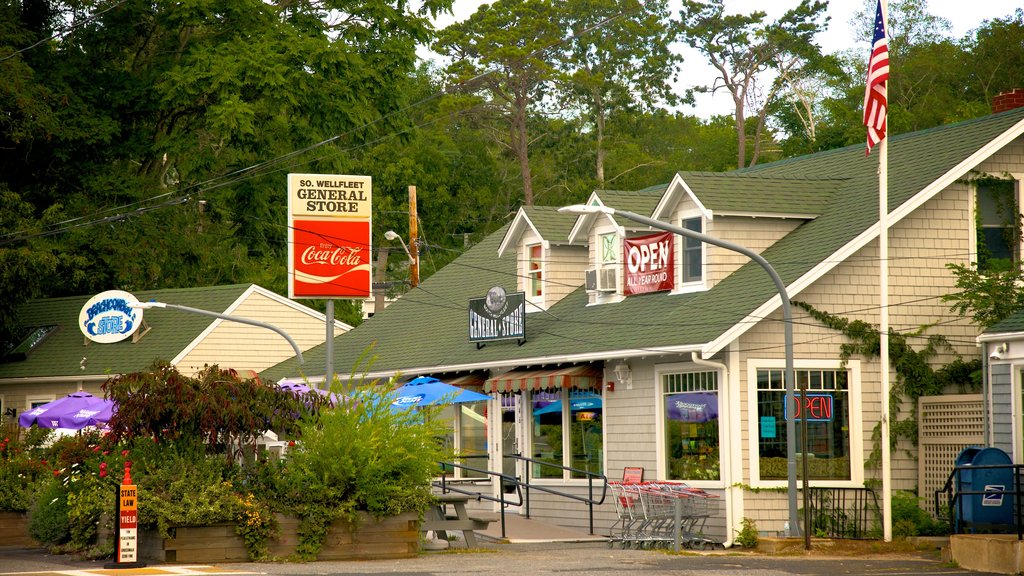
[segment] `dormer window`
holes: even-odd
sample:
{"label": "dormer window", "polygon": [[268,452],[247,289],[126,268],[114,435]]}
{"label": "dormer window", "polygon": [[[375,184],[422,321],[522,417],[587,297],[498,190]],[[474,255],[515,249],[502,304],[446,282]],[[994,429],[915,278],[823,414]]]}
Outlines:
{"label": "dormer window", "polygon": [[[703,243],[699,240],[693,238],[685,237],[682,242],[682,284],[703,282]],[[702,220],[699,216],[692,218],[687,218],[682,220],[682,228],[696,232],[702,233]]]}
{"label": "dormer window", "polygon": [[528,286],[527,294],[529,298],[536,299],[543,296],[543,246],[539,244],[528,246],[527,278]]}

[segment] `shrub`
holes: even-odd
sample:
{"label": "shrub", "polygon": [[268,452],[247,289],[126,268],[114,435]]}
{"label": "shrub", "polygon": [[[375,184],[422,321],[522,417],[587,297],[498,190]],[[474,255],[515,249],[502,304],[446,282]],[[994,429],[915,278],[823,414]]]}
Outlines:
{"label": "shrub", "polygon": [[893,491],[891,506],[893,521],[893,536],[897,537],[918,536],[932,536],[947,535],[949,531],[948,524],[944,521],[935,519],[926,511],[919,506],[920,498],[908,491]]}
{"label": "shrub", "polygon": [[378,386],[361,386],[349,397],[357,399],[333,409],[322,410],[317,419],[301,424],[302,443],[289,456],[279,487],[281,501],[300,518],[300,557],[314,559],[326,534],[326,527],[333,519],[347,516],[350,521],[356,521],[355,511],[362,510],[379,517],[426,510],[432,504],[431,481],[437,470],[437,463],[449,456],[441,441],[447,428],[446,422],[438,418],[439,409],[430,407],[417,411],[393,411],[387,391]]}
{"label": "shrub", "polygon": [[45,480],[53,475],[43,456],[40,445],[49,437],[50,430],[34,428],[25,432],[25,440],[21,442],[14,438],[6,437],[0,444],[0,511],[25,512],[29,510],[34,494]]}
{"label": "shrub", "polygon": [[43,486],[30,510],[30,517],[28,529],[31,537],[41,543],[51,545],[59,545],[68,542],[70,538],[70,527],[68,513],[67,492],[60,478],[55,476]]}
{"label": "shrub", "polygon": [[757,547],[759,540],[759,536],[756,523],[753,519],[744,517],[742,520],[740,530],[736,531],[736,537],[734,541],[738,546],[745,548],[753,548]]}

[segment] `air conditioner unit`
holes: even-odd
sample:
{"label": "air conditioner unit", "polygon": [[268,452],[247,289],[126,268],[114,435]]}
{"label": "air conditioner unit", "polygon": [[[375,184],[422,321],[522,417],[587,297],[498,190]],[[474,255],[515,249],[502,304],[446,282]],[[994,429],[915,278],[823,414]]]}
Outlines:
{"label": "air conditioner unit", "polygon": [[592,268],[585,271],[585,288],[588,292],[597,290],[597,270]]}
{"label": "air conditioner unit", "polygon": [[614,267],[606,267],[597,271],[597,290],[600,291],[613,292],[617,290],[618,272],[618,268]]}

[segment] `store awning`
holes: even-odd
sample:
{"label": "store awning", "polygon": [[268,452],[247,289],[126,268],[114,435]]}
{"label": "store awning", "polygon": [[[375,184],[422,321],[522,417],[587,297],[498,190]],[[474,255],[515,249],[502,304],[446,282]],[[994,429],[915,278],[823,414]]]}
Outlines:
{"label": "store awning", "polygon": [[600,389],[602,373],[600,369],[590,365],[578,365],[569,367],[556,369],[525,371],[511,371],[502,375],[488,379],[484,385],[484,392],[513,392],[525,390],[539,390],[557,388]]}

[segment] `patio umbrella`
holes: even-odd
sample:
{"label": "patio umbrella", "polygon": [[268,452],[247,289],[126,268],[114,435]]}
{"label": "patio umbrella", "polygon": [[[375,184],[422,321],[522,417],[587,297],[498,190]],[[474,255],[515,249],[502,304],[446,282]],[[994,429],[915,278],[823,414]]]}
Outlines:
{"label": "patio umbrella", "polygon": [[490,400],[489,396],[447,384],[435,378],[429,377],[417,377],[399,388],[392,392],[394,399],[392,403],[393,409],[398,410],[427,405],[483,401]]}
{"label": "patio umbrella", "polygon": [[103,426],[109,421],[115,411],[114,401],[96,397],[84,391],[79,391],[67,396],[39,406],[29,411],[22,413],[19,417],[19,425],[27,428],[35,425],[45,428],[64,428],[77,430],[89,426]]}
{"label": "patio umbrella", "polygon": [[[594,395],[572,397],[570,400],[570,410],[573,412],[584,410],[598,410],[602,408],[602,401],[600,396]],[[562,402],[558,400],[532,412],[536,416],[551,413],[560,413],[562,409]]]}
{"label": "patio umbrella", "polygon": [[299,382],[287,380],[278,383],[278,387],[282,390],[294,393],[300,395],[308,393],[312,391],[324,396],[328,396],[331,403],[336,404],[342,398],[338,395],[330,392],[329,391],[311,387],[304,382]]}
{"label": "patio umbrella", "polygon": [[700,423],[718,418],[718,397],[717,393],[697,392],[673,394],[666,397],[667,415],[669,419],[678,421]]}

